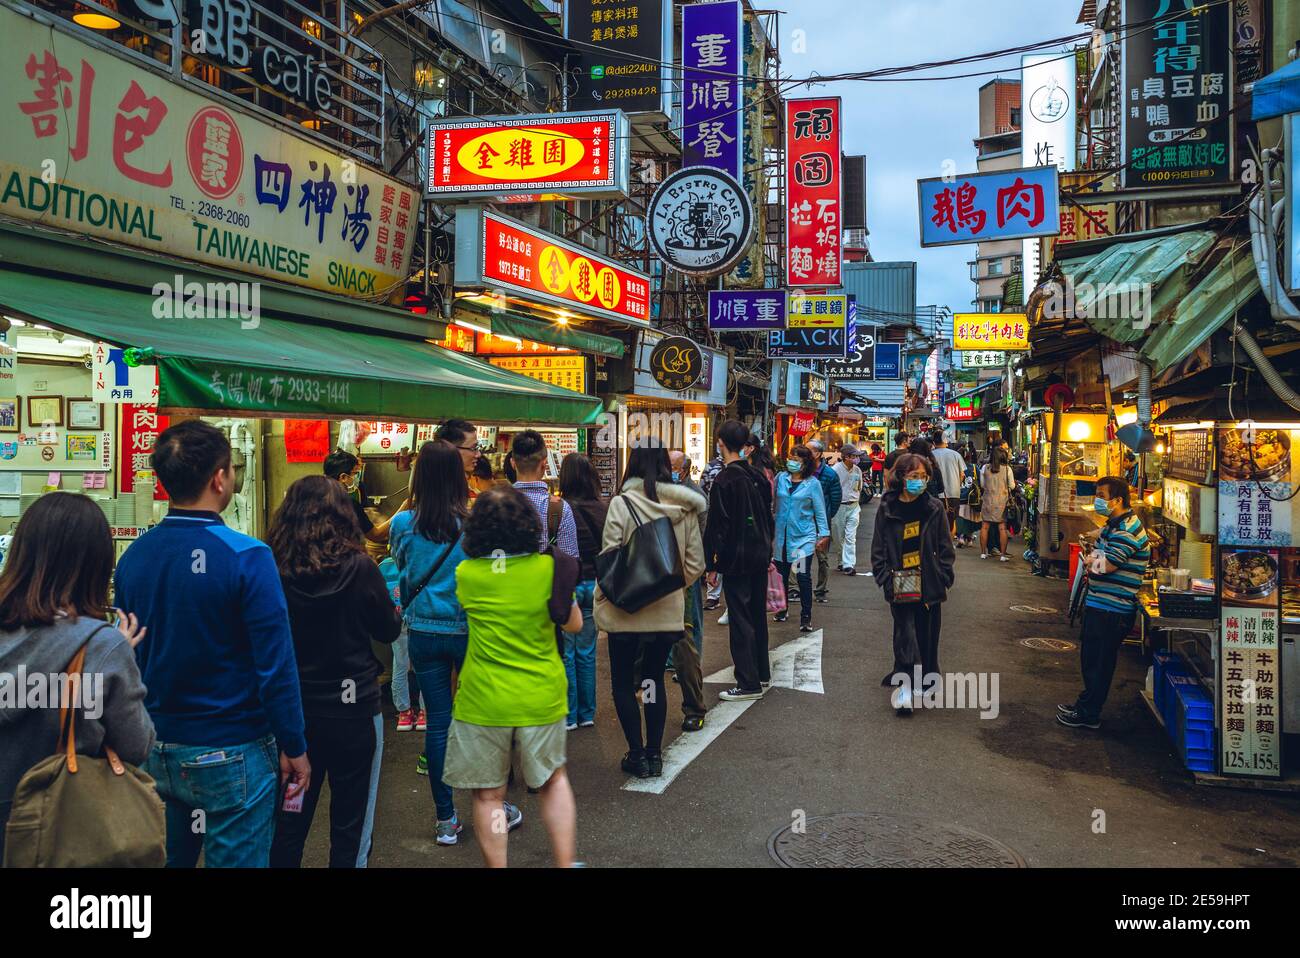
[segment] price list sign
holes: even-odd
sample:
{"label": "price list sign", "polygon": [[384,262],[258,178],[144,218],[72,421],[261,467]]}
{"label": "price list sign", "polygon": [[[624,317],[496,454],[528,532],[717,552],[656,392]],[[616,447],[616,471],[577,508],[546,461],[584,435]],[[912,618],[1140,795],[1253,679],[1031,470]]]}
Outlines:
{"label": "price list sign", "polygon": [[1281,592],[1277,551],[1251,549],[1223,550],[1219,581],[1222,595],[1219,661],[1220,685],[1220,762],[1222,775],[1274,778],[1282,777],[1282,710],[1280,658]]}

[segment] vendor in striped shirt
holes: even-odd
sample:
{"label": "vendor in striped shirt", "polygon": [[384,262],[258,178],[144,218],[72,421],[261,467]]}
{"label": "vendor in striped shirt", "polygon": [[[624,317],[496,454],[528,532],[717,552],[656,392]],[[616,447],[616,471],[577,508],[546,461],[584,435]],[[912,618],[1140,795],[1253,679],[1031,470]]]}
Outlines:
{"label": "vendor in striped shirt", "polygon": [[1096,551],[1089,558],[1090,568],[1081,634],[1081,669],[1084,686],[1075,703],[1058,705],[1058,722],[1072,728],[1098,729],[1100,714],[1110,689],[1120,646],[1134,626],[1138,609],[1138,594],[1150,556],[1150,547],[1146,531],[1130,506],[1128,482],[1122,477],[1105,477],[1097,481],[1094,506],[1098,515],[1108,517],[1101,531]]}

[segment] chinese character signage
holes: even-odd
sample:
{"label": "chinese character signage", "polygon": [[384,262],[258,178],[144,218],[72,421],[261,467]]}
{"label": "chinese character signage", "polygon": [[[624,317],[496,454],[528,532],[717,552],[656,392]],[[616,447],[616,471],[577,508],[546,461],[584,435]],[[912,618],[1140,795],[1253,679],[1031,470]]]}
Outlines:
{"label": "chinese character signage", "polygon": [[[766,236],[768,170],[764,167],[765,134],[765,116],[774,109],[779,109],[779,102],[771,105],[760,89],[761,78],[764,74],[768,48],[767,37],[756,19],[751,17],[745,21],[743,30],[744,46],[742,96],[744,115],[740,182],[750,199],[750,205],[754,209],[757,235]],[[760,289],[765,286],[765,244],[761,242],[750,243],[744,255],[724,280],[728,288]]]}
{"label": "chinese character signage", "polygon": [[982,397],[977,394],[970,396],[966,396],[944,403],[944,418],[953,422],[965,422],[977,420],[982,418]]}
{"label": "chinese character signage", "polygon": [[800,375],[800,403],[822,404],[828,401],[828,379],[824,376],[808,371],[802,371]]}
{"label": "chinese character signage", "polygon": [[[1021,100],[1022,114],[1021,134],[1022,144],[1022,167],[1054,166],[1063,172],[1074,170],[1076,163],[1076,110],[1075,106],[1076,60],[1074,51],[1022,54]],[[1037,239],[1027,239],[1022,242],[1022,261],[1025,287],[1031,289],[1038,284],[1040,272],[1040,245]]]}
{"label": "chinese character signage", "polygon": [[628,122],[624,113],[616,110],[592,113],[548,114],[484,119],[466,118],[436,120],[428,128],[426,188],[427,196],[452,201],[481,198],[507,198],[518,201],[570,198],[622,198],[627,194],[629,171]]}
{"label": "chinese character signage", "polygon": [[477,206],[460,207],[456,214],[455,282],[457,286],[486,286],[597,317],[645,323],[649,315],[649,278],[617,261],[598,256],[586,248],[513,219]]}
{"label": "chinese character signage", "polygon": [[579,355],[540,355],[536,356],[509,356],[493,357],[489,359],[492,364],[556,386],[582,393],[586,393],[586,357]]}
{"label": "chinese character signage", "polygon": [[708,328],[719,331],[780,329],[786,327],[786,294],[781,290],[710,290],[708,294]]}
{"label": "chinese character signage", "polygon": [[745,108],[741,101],[739,79],[742,63],[743,18],[741,0],[722,0],[718,2],[693,4],[682,8],[683,125],[682,134],[682,167],[712,166],[739,180],[743,170],[742,156]]}
{"label": "chinese character signage", "polygon": [[1007,357],[1005,351],[977,350],[975,351],[965,351],[960,354],[960,363],[963,368],[973,369],[984,368],[1000,368],[1006,365]]}
{"label": "chinese character signage", "polygon": [[1055,235],[1059,230],[1058,169],[1054,166],[925,179],[918,181],[921,239],[922,247]]}
{"label": "chinese character signage", "polygon": [[91,356],[92,398],[95,402],[157,404],[159,395],[157,367],[152,365],[128,366],[125,361],[125,350],[105,343],[96,342],[93,347]]}
{"label": "chinese character signage", "polygon": [[[826,369],[830,377],[837,381],[869,381],[876,378],[876,326],[856,326],[851,333],[846,358],[828,361]],[[853,319],[853,302],[850,298],[850,319]]]}
{"label": "chinese character signage", "polygon": [[1023,313],[958,313],[953,316],[953,349],[968,351],[1024,351],[1029,349],[1027,316]]}
{"label": "chinese character signage", "polygon": [[1282,702],[1280,652],[1281,592],[1279,552],[1260,549],[1222,549],[1220,555],[1220,646],[1218,654],[1220,726],[1220,770],[1223,775],[1281,777]]}
{"label": "chinese character signage", "polygon": [[841,189],[841,100],[837,97],[786,100],[785,104],[786,164],[786,287],[837,287],[841,285],[842,198]]}
{"label": "chinese character signage", "polygon": [[[1057,244],[1089,240],[1116,234],[1117,226],[1114,203],[1106,202],[1063,203],[1060,212],[1060,232],[1056,240]],[[1095,174],[1084,172],[1074,172],[1061,175],[1061,188],[1063,192],[1074,192],[1076,201],[1085,198],[1077,192],[1095,178]],[[1106,191],[1096,191],[1095,186],[1088,193],[1099,201],[1105,199]]]}
{"label": "chinese character signage", "polygon": [[373,299],[407,278],[417,225],[418,191],[270,124],[220,106],[188,88],[11,11],[0,11],[0,49],[7,103],[0,111],[8,140],[0,164],[0,213],[140,248],[325,291]]}
{"label": "chinese character signage", "polygon": [[671,114],[671,59],[673,18],[670,0],[568,0],[565,4],[565,36],[577,43],[576,91],[569,93],[569,109],[617,108],[627,113],[655,114],[665,119]]}
{"label": "chinese character signage", "polygon": [[475,336],[475,352],[479,355],[497,355],[566,354],[574,352],[570,347],[556,346],[511,336],[478,332]]}
{"label": "chinese character signage", "polygon": [[806,294],[796,291],[789,295],[787,326],[792,329],[829,328],[847,329],[848,307],[848,297],[844,295]]}
{"label": "chinese character signage", "polygon": [[1188,0],[1124,0],[1122,22],[1154,25],[1124,32],[1122,44],[1124,114],[1121,157],[1128,165],[1123,172],[1124,186],[1174,186],[1229,182],[1233,176],[1231,44],[1231,3],[1206,4]]}
{"label": "chinese character signage", "polygon": [[1219,542],[1223,545],[1250,545],[1288,547],[1292,544],[1292,505],[1295,486],[1292,481],[1291,449],[1297,433],[1286,430],[1258,427],[1245,422],[1235,427],[1224,427],[1217,431],[1218,463]]}
{"label": "chinese character signage", "polygon": [[[153,472],[151,457],[157,436],[169,426],[169,417],[158,413],[157,406],[152,404],[127,402],[120,405],[120,418],[118,430],[119,461],[118,466],[118,494],[129,494],[134,491],[136,472]],[[160,482],[155,481],[154,500],[167,500],[167,495]]]}

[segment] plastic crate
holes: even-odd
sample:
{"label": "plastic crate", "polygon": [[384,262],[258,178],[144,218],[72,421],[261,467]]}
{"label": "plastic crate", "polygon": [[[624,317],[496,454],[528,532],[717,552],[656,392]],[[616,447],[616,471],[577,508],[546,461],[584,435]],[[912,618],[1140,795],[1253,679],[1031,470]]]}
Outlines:
{"label": "plastic crate", "polygon": [[1215,769],[1213,702],[1196,679],[1171,683],[1174,712],[1174,723],[1171,727],[1180,758],[1189,770],[1213,772]]}
{"label": "plastic crate", "polygon": [[1166,677],[1171,671],[1186,673],[1177,654],[1168,650],[1155,650],[1152,655],[1153,661],[1153,699],[1157,711],[1163,718],[1165,711],[1165,702],[1167,695],[1168,683]]}

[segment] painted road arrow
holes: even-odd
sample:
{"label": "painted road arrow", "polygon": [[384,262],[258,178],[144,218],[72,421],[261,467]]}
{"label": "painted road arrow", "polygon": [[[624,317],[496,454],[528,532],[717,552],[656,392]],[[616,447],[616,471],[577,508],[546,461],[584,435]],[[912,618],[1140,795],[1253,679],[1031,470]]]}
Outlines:
{"label": "painted road arrow", "polygon": [[[663,775],[647,779],[629,778],[622,788],[629,791],[662,794],[680,773],[749,708],[762,700],[724,701],[714,704],[708,712],[703,729],[698,732],[682,734],[663,751]],[[819,629],[779,646],[770,652],[772,687],[824,694],[821,661],[822,657],[823,631]],[[730,667],[712,674],[704,679],[706,683],[734,685],[734,668]]]}

